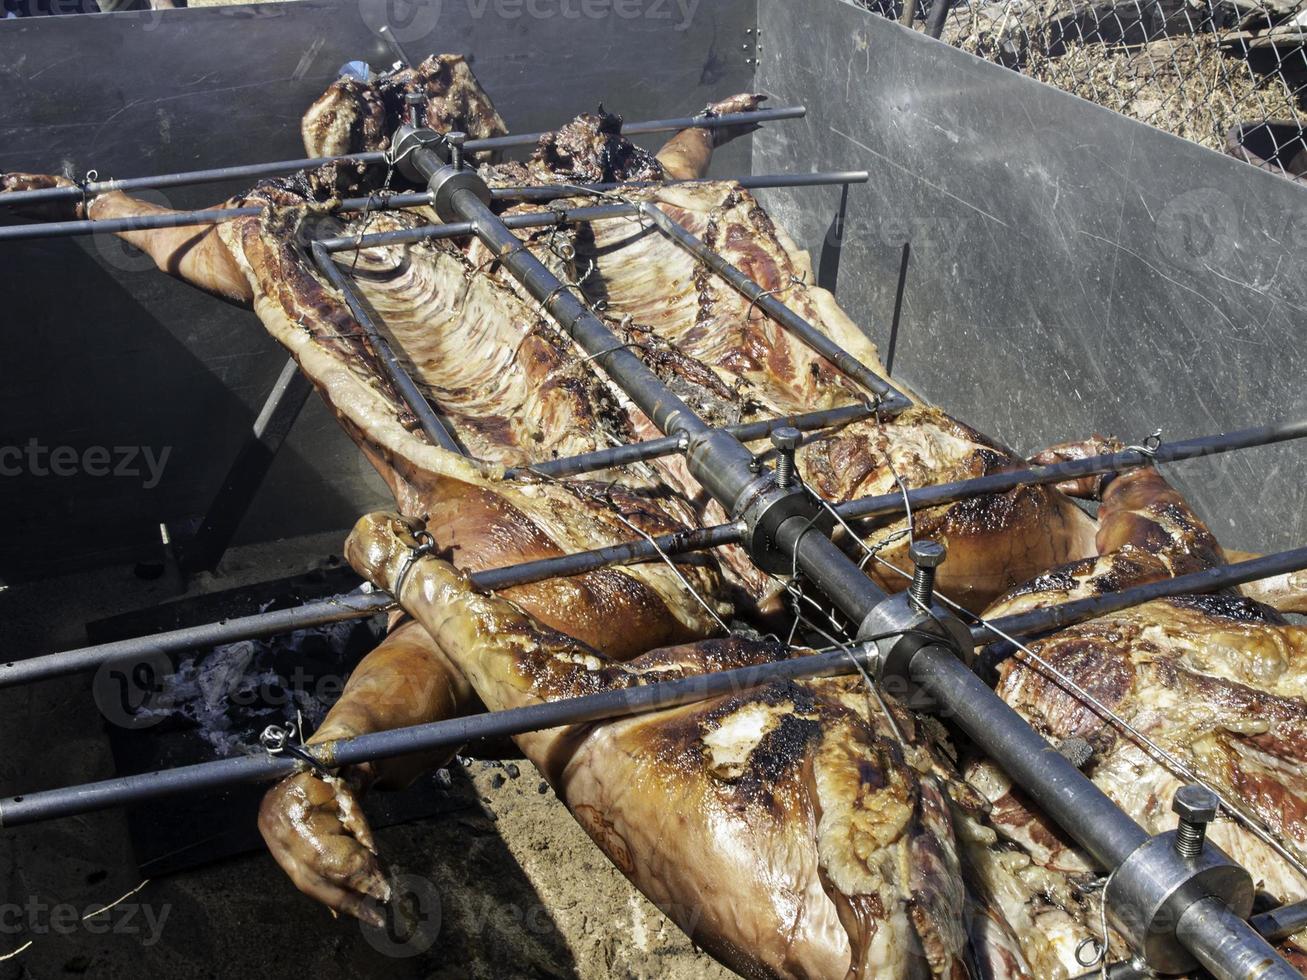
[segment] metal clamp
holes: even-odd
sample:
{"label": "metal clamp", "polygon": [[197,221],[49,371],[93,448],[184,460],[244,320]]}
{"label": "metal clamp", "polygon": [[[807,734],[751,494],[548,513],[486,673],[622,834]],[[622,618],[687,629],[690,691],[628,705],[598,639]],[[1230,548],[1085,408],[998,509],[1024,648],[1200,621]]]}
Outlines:
{"label": "metal clamp", "polygon": [[428,191],[431,197],[432,206],[442,221],[449,222],[460,220],[460,212],[453,206],[452,199],[457,192],[463,190],[471,191],[483,204],[489,206],[492,199],[491,189],[474,170],[467,168],[458,168],[451,163],[444,166],[433,173],[427,182]]}
{"label": "metal clamp", "polygon": [[398,601],[402,595],[407,577],[420,559],[434,553],[435,549],[434,539],[427,530],[419,530],[415,536],[419,544],[408,552],[400,569],[395,578],[391,593]]}
{"label": "metal clamp", "polygon": [[1177,845],[1177,831],[1167,831],[1148,840],[1131,853],[1113,873],[1103,892],[1107,911],[1119,932],[1152,969],[1165,973],[1181,973],[1192,969],[1197,961],[1175,935],[1182,916],[1194,904],[1208,897],[1219,898],[1237,917],[1246,918],[1253,908],[1254,890],[1251,875],[1208,841],[1193,857],[1180,854]]}
{"label": "metal clamp", "polygon": [[909,551],[916,569],[909,590],[890,597],[873,608],[861,623],[857,634],[859,639],[881,638],[875,640],[880,650],[880,680],[911,686],[909,666],[913,657],[923,646],[942,643],[952,649],[955,655],[969,666],[974,658],[974,645],[969,628],[950,611],[934,601],[934,581],[936,570],[944,561],[947,553],[943,545],[933,541],[921,540],[913,543]]}

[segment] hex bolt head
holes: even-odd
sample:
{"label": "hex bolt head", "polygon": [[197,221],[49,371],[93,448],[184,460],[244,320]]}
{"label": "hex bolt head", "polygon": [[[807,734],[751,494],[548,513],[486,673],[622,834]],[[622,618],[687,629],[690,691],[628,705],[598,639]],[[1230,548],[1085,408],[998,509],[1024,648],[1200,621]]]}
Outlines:
{"label": "hex bolt head", "polygon": [[1207,823],[1212,821],[1218,813],[1220,802],[1218,796],[1211,790],[1199,784],[1191,784],[1182,787],[1175,792],[1172,803],[1172,810],[1183,820],[1193,823]]}
{"label": "hex bolt head", "polygon": [[451,162],[456,168],[461,169],[463,165],[464,157],[464,152],[463,147],[466,140],[466,133],[459,131],[451,131],[445,135],[445,140],[451,151]]}
{"label": "hex bolt head", "polygon": [[909,555],[914,565],[923,568],[936,568],[944,562],[948,550],[939,542],[925,539],[914,541],[910,548]]}
{"label": "hex bolt head", "polygon": [[420,126],[424,124],[423,111],[427,103],[427,99],[423,94],[415,92],[407,92],[404,97],[404,102],[407,107],[407,118],[409,123],[414,126]]}
{"label": "hex bolt head", "polygon": [[773,446],[782,453],[793,453],[801,441],[802,433],[796,428],[788,426],[781,426],[772,430],[770,437]]}
{"label": "hex bolt head", "polygon": [[1215,793],[1202,785],[1191,784],[1182,787],[1173,795],[1172,810],[1180,817],[1173,842],[1175,851],[1183,858],[1196,859],[1202,854],[1207,824],[1216,816],[1219,809],[1219,799]]}
{"label": "hex bolt head", "polygon": [[914,541],[909,550],[909,555],[914,564],[914,574],[909,590],[910,597],[924,609],[929,609],[933,601],[935,570],[944,560],[947,553],[945,547],[936,541],[924,540]]}

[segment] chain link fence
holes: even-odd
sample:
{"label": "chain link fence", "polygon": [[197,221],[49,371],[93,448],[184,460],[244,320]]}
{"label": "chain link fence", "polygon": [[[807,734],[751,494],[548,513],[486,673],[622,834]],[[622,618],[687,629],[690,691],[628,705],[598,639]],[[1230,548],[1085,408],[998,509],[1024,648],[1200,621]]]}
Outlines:
{"label": "chain link fence", "polygon": [[[949,8],[931,11],[932,0],[919,1],[914,16],[927,22],[927,29],[951,44],[1127,116],[1307,184],[1307,0],[993,0],[953,0]],[[903,21],[905,13],[900,0],[862,0],[871,10]]]}

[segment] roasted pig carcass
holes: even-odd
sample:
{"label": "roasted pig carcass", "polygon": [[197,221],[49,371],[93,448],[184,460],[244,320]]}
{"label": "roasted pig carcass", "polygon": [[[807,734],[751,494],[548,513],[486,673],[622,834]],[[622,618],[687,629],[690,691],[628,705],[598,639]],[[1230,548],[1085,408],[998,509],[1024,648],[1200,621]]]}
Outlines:
{"label": "roasted pig carcass", "polygon": [[[1307,799],[1307,628],[1288,623],[1279,612],[1244,596],[1230,593],[1168,598],[1095,619],[1028,645],[1034,656],[1018,651],[999,666],[997,692],[1055,745],[1074,743],[1089,755],[1084,772],[1151,834],[1174,828],[1171,798],[1194,775],[1222,796],[1228,811],[1209,830],[1210,839],[1251,872],[1259,889],[1284,902],[1307,898]],[[1102,555],[1047,572],[1000,600],[985,615],[997,617],[1211,567],[1226,558],[1209,530],[1155,468],[1145,468],[1113,479],[1103,492],[1098,540]],[[974,760],[966,777],[991,803],[990,826],[1031,861],[1036,872],[1060,875],[1093,893],[1096,875],[1087,858],[1010,784],[994,760]],[[1307,935],[1282,947],[1299,968],[1307,965]],[[1083,689],[1132,730],[1112,720],[1079,693]],[[1267,834],[1287,851],[1289,861],[1266,841]]]}
{"label": "roasted pig carcass", "polygon": [[[460,574],[694,525],[721,517],[675,458],[576,479],[506,478],[504,469],[646,436],[653,427],[474,244],[430,242],[338,255],[412,375],[474,459],[432,446],[389,384],[363,331],[305,254],[308,237],[412,226],[433,216],[423,212],[332,215],[331,202],[387,176],[356,164],[334,166],[265,184],[230,204],[266,204],[265,212],[210,228],[127,233],[164,268],[228,299],[252,304],[389,483],[404,519],[368,522],[352,539],[359,570],[393,586],[392,569],[365,557],[404,542],[413,519],[452,566],[432,558],[417,564],[403,604],[411,615],[356,670],[314,742],[610,685],[780,655],[775,646],[721,635],[732,613],[745,620],[765,615],[776,587],[739,556],[694,555],[517,587],[492,598],[472,594]],[[981,929],[969,930],[945,786],[950,777],[935,740],[868,708],[866,691],[825,681],[600,728],[603,738],[529,736],[521,740],[608,855],[655,899],[672,908],[702,893],[704,864],[712,860],[749,901],[773,895],[770,907],[698,905],[706,919],[682,924],[726,963],[758,975],[954,975],[973,958],[1019,966],[1019,945],[990,903]],[[869,396],[638,222],[622,219],[585,228],[562,243],[550,232],[523,234],[523,247],[535,249],[604,309],[614,329],[707,419],[722,423],[863,401]],[[274,854],[302,889],[335,908],[370,917],[389,892],[353,796],[361,786],[401,783],[435,757],[362,766],[328,779],[305,773],[279,784],[265,800],[260,823]],[[1090,552],[1094,524],[1066,496],[1031,487],[917,514],[918,530],[947,540],[953,555],[942,589],[975,604],[1049,566]],[[831,500],[995,471],[1018,462],[1010,453],[935,409],[919,404],[894,420],[862,422],[812,438],[799,454],[800,472]],[[813,280],[807,260],[745,190],[718,183],[621,191],[664,208],[876,370],[876,351]],[[397,91],[422,90],[432,126],[494,136],[503,126],[461,59],[444,56],[370,86],[338,82],[306,120],[310,148],[376,149],[397,121]],[[546,137],[527,164],[482,165],[492,183],[556,183],[563,199],[577,180],[698,176],[721,133],[685,132],[654,157],[622,139],[610,117],[593,113]],[[648,812],[686,814],[684,847],[640,837],[636,832]],[[87,205],[94,218],[152,211],[124,195],[104,195]],[[891,557],[903,524],[860,529]],[[612,788],[635,786],[637,776],[659,791],[617,799]],[[39,179],[9,175],[6,187],[33,186]],[[718,826],[734,843],[718,855]],[[702,808],[668,806],[678,795]],[[966,819],[982,827],[983,806]],[[753,103],[742,95],[722,111]]]}

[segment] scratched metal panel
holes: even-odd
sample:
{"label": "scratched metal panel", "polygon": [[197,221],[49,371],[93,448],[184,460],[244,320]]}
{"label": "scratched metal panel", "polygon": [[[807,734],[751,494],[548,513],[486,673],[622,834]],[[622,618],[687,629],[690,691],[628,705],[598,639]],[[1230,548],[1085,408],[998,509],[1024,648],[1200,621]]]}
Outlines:
{"label": "scratched metal panel", "polygon": [[[894,371],[952,412],[1021,450],[1103,431],[1138,441],[1157,427],[1177,439],[1307,414],[1307,353],[1302,342],[1307,300],[1307,192],[1298,186],[967,55],[839,0],[761,0],[762,86],[782,100],[803,99],[808,118],[775,130],[754,149],[757,172],[795,168],[866,168],[871,184],[851,189],[843,232],[829,224],[839,193],[833,189],[768,192],[765,196],[830,277],[838,269],[839,299],[885,351],[905,244],[910,246]],[[1226,545],[1252,550],[1300,546],[1307,536],[1307,453],[1289,444],[1170,467]]]}
{"label": "scratched metal panel", "polygon": [[[585,0],[427,0],[414,5],[383,0],[306,0],[291,3],[0,21],[0,169],[127,176],[300,156],[299,115],[348,59],[365,58],[380,66],[392,61],[375,31],[388,10],[411,57],[443,49],[470,53],[479,76],[514,130],[545,129],[601,102],[632,120],[693,113],[709,100],[752,87],[743,46],[755,4],[706,0]],[[159,275],[142,257],[107,238],[6,245],[0,287],[5,317],[5,353],[0,362],[0,449],[23,449],[23,456],[0,455],[0,509],[10,516],[0,537],[0,583],[80,562],[107,560],[150,549],[160,522],[202,512],[284,358],[252,317]],[[297,425],[241,533],[246,541],[347,527],[359,512],[385,502],[384,489],[316,400]],[[114,446],[144,447],[169,457],[157,484],[142,455],[126,466],[138,475],[87,476],[85,450],[107,446],[116,470],[123,459]],[[151,199],[174,206],[203,206],[240,188],[208,186],[151,194]],[[59,467],[80,475],[52,477],[47,456],[25,453],[32,439],[43,448],[72,447],[77,463],[60,456]],[[748,172],[750,153],[746,140],[720,155],[719,172]]]}

